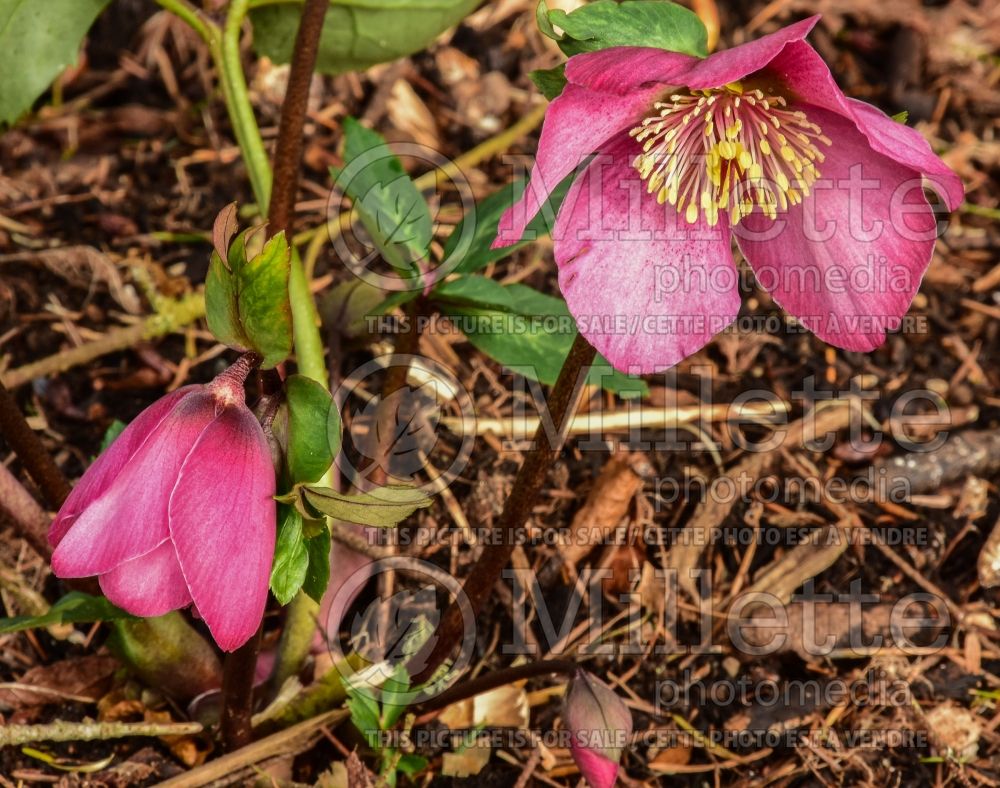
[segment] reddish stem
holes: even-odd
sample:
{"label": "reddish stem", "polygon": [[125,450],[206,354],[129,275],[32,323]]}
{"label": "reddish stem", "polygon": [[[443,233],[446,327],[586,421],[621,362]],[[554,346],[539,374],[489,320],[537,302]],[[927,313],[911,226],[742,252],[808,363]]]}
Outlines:
{"label": "reddish stem", "polygon": [[[549,468],[562,447],[561,437],[576,405],[582,382],[580,372],[592,362],[596,351],[579,333],[560,372],[548,404],[552,424],[556,425],[558,439],[550,442],[542,419],[534,437],[534,443],[516,477],[495,530],[500,532],[487,542],[479,558],[464,581],[463,589],[474,616],[478,616],[520,539],[526,523],[538,499]],[[416,655],[410,663],[415,682],[426,681],[447,658],[465,636],[463,607],[457,600],[453,600],[426,649]]]}

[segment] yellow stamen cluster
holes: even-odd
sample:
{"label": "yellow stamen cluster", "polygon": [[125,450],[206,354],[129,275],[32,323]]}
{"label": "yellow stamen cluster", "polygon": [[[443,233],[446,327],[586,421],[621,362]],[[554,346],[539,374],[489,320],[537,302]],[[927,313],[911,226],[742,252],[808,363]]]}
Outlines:
{"label": "yellow stamen cluster", "polygon": [[780,95],[766,95],[760,88],[745,92],[741,83],[732,83],[722,88],[675,95],[653,105],[657,112],[629,132],[643,147],[633,164],[661,204],[668,201],[692,225],[702,214],[709,225],[717,225],[720,211],[727,211],[733,225],[758,206],[769,218],[804,199],[819,176],[817,165],[825,160],[817,144],[832,144],[802,111],[788,109],[786,100]]}

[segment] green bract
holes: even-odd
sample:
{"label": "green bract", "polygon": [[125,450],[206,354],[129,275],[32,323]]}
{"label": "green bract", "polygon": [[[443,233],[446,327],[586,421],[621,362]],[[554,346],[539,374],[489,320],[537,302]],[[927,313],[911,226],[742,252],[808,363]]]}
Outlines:
{"label": "green bract", "polygon": [[250,228],[237,236],[228,247],[227,260],[223,261],[218,251],[213,252],[206,282],[206,314],[209,328],[219,341],[235,349],[256,351],[263,358],[262,367],[267,368],[275,366],[290,355],[292,347],[292,319],[288,291],[290,264],[289,246],[282,232],[264,243],[264,227]]}

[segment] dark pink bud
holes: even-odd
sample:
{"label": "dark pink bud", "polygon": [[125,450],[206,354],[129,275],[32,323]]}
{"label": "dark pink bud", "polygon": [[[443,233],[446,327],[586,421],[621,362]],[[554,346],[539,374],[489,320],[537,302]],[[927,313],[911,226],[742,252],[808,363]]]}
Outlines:
{"label": "dark pink bud", "polygon": [[230,652],[247,641],[260,625],[266,600],[275,538],[275,479],[268,446],[262,428],[245,404],[243,385],[250,364],[244,358],[209,384],[188,386],[159,400],[136,418],[84,475],[62,507],[48,535],[55,548],[51,563],[57,576],[69,578],[97,575],[104,593],[113,603],[138,616],[153,617],[194,603],[220,647]]}
{"label": "dark pink bud", "polygon": [[578,670],[570,685],[566,696],[563,715],[564,723],[571,736],[571,754],[581,773],[593,788],[611,788],[615,783],[621,759],[627,746],[633,727],[631,713],[619,696],[597,678],[583,670]]}

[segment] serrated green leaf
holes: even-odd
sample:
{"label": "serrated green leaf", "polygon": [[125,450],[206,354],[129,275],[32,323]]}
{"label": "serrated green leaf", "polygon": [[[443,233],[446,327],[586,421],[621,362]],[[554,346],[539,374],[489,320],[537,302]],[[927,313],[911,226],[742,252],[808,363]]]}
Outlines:
{"label": "serrated green leaf", "polygon": [[359,524],[380,527],[392,527],[419,509],[430,505],[432,499],[420,489],[402,485],[387,485],[371,492],[352,494],[340,493],[324,487],[305,486],[300,488],[302,497],[307,504],[318,512],[333,518]]}
{"label": "serrated green leaf", "polygon": [[0,123],[12,123],[22,114],[31,108],[32,104],[67,67],[76,62],[81,43],[88,29],[110,0],[0,0]]}
{"label": "serrated green leaf", "polygon": [[261,246],[263,238],[262,228],[251,228],[238,235],[230,247],[227,267],[216,252],[212,253],[206,284],[206,314],[209,328],[219,341],[236,349],[257,351],[263,358],[262,368],[274,367],[290,355],[292,346],[292,321],[288,290],[290,270],[290,251],[283,233],[278,233]]}
{"label": "serrated green leaf", "polygon": [[565,75],[565,64],[561,64],[555,68],[534,70],[528,73],[529,77],[545,98],[551,101],[561,94],[567,83],[567,79]]}
{"label": "serrated green leaf", "polygon": [[281,605],[287,605],[303,585],[307,572],[310,558],[303,535],[303,524],[301,514],[292,507],[281,507],[270,581],[270,588]]}
{"label": "serrated green leaf", "polygon": [[[442,314],[451,317],[477,349],[504,365],[527,377],[549,385],[554,383],[576,337],[575,322],[562,299],[547,295],[521,284],[504,285],[482,276],[470,275],[445,282],[435,289],[434,298],[440,305]],[[606,360],[598,355],[588,376],[588,383],[598,385],[625,398],[648,395],[648,386],[641,379],[629,376],[612,369]]]}
{"label": "serrated green leaf", "polygon": [[288,409],[288,431],[287,466],[292,484],[317,481],[331,465],[340,447],[342,429],[339,411],[334,405],[331,395],[320,383],[300,375],[292,375],[285,380]]}
{"label": "serrated green leaf", "polygon": [[324,522],[323,527],[316,536],[307,539],[305,543],[309,556],[309,563],[307,573],[302,585],[302,590],[316,602],[320,603],[329,583],[330,575],[330,559],[331,535]]}
{"label": "serrated green leaf", "polygon": [[[707,33],[701,20],[692,11],[668,0],[596,0],[567,13],[560,9],[547,11],[547,26],[541,28],[543,33],[553,38],[567,56],[619,46],[636,46],[651,47],[703,57],[707,56]],[[562,30],[562,36],[554,35],[553,26]]]}
{"label": "serrated green leaf", "polygon": [[426,259],[433,232],[433,225],[429,209],[423,196],[405,171],[401,163],[380,135],[349,117],[344,122],[344,168],[331,168],[335,188],[343,191],[353,202],[354,210],[384,259],[401,273],[413,275],[416,262]]}
{"label": "serrated green leaf", "polygon": [[22,616],[0,619],[0,634],[4,634],[32,629],[48,627],[59,624],[91,623],[134,617],[114,605],[105,598],[93,596],[75,591],[64,596],[53,605],[48,612],[40,616]]}
{"label": "serrated green leaf", "polygon": [[[391,61],[425,48],[441,33],[458,22],[478,5],[481,0],[332,0],[324,20],[316,66],[319,73],[334,74],[355,70],[364,70],[375,64]],[[278,63],[289,63],[301,13],[301,2],[282,2],[253,9],[250,15],[254,30],[253,43],[256,51]]]}

